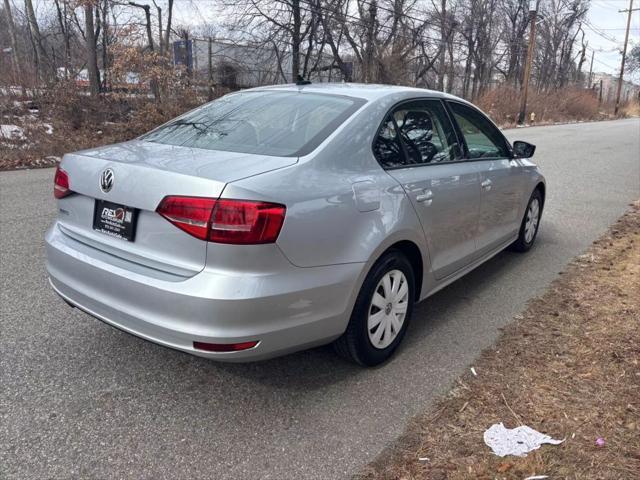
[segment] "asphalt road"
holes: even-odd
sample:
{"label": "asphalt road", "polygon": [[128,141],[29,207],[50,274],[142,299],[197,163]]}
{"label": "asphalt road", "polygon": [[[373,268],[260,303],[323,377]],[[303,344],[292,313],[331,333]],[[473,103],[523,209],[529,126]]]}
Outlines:
{"label": "asphalt road", "polygon": [[629,120],[535,128],[507,131],[510,140],[525,139],[538,145],[537,159],[548,179],[547,205],[536,247],[526,255],[505,252],[418,306],[404,346],[394,360],[381,368],[366,370],[341,362],[329,348],[321,348],[258,364],[218,364],[157,346],[119,331],[66,306],[48,287],[44,266],[43,236],[54,215],[51,169],[0,173],[1,350],[0,471],[1,478],[217,478],[329,479],[346,477],[359,469],[402,433],[408,419],[423,409],[496,338],[499,329],[524,307],[526,301],[543,290],[571,258],[582,251],[624,212],[629,202],[640,197],[640,120]]}

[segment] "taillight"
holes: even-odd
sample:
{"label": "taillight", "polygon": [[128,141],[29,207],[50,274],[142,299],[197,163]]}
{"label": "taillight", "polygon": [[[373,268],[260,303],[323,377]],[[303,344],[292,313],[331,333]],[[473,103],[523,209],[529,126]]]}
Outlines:
{"label": "taillight", "polygon": [[218,243],[235,244],[262,244],[275,242],[281,230],[285,218],[286,206],[267,202],[241,200],[221,199],[217,200],[199,197],[168,196],[164,198],[156,211],[180,229],[200,239]]}
{"label": "taillight", "polygon": [[69,188],[69,178],[67,172],[63,170],[58,166],[55,173],[54,180],[54,197],[58,199],[65,197],[73,193]]}
{"label": "taillight", "polygon": [[168,196],[163,199],[156,211],[163,216],[173,224],[179,228],[199,239],[203,240],[207,240],[210,221],[212,210],[215,203],[214,199],[198,197],[188,197]]}
{"label": "taillight", "polygon": [[216,203],[213,211],[209,236],[209,241],[220,243],[237,244],[253,244],[272,243],[276,241],[284,221],[286,208],[282,205],[264,202],[220,199]]}

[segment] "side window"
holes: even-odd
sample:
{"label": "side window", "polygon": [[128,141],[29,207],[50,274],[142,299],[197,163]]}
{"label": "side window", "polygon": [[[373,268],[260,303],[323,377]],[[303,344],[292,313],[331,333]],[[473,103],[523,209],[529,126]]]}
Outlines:
{"label": "side window", "polygon": [[505,139],[497,128],[482,114],[474,109],[456,102],[448,102],[465,139],[468,149],[470,159],[505,157],[510,155]]}
{"label": "side window", "polygon": [[[461,150],[458,144],[456,135],[442,103],[438,100],[418,100],[401,104],[388,116],[383,125],[374,146],[375,154],[384,168],[439,163],[457,160],[461,158]],[[384,153],[393,149],[393,156]]]}
{"label": "side window", "polygon": [[404,156],[397,132],[395,123],[392,115],[388,115],[380,129],[377,136],[373,147],[375,156],[384,168],[391,168],[401,166],[405,164],[405,160]]}

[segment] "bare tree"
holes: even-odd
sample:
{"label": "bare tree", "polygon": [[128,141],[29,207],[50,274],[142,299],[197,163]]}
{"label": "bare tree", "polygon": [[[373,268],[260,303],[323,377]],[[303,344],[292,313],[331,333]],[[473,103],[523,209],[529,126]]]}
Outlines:
{"label": "bare tree", "polygon": [[168,0],[167,9],[167,21],[165,34],[164,45],[164,51],[168,53],[170,45],[170,37],[172,25],[173,8],[174,0]]}
{"label": "bare tree", "polygon": [[4,5],[5,13],[7,17],[7,21],[11,45],[11,55],[15,77],[14,81],[18,81],[21,87],[22,95],[26,94],[25,91],[24,79],[22,75],[22,69],[21,69],[15,25],[14,23],[9,0],[4,0]]}
{"label": "bare tree", "polygon": [[[288,69],[293,82],[300,76],[307,76],[310,65],[309,58],[315,48],[315,36],[319,21],[316,11],[316,5],[310,1],[300,0],[241,0],[237,2],[224,3],[226,7],[232,14],[232,20],[228,26],[231,30],[241,37],[250,31],[253,37],[252,43],[261,44],[267,48],[272,48],[279,63],[278,68],[283,71]],[[311,43],[311,47],[303,48],[304,42]],[[290,65],[285,68],[286,62]]]}
{"label": "bare tree", "polygon": [[503,40],[507,53],[505,59],[504,66],[498,66],[497,68],[504,76],[506,82],[515,86],[519,84],[521,80],[526,49],[525,41],[528,24],[528,14],[529,0],[502,0],[499,8],[501,14],[503,26]]}
{"label": "bare tree", "polygon": [[152,26],[150,8],[149,4],[140,4],[132,1],[128,1],[129,5],[138,8],[143,9],[145,16],[145,25],[147,37],[148,47],[151,52],[155,51],[154,50],[154,44],[152,30]]}
{"label": "bare tree", "polygon": [[33,6],[32,0],[25,0],[25,12],[29,26],[30,37],[34,50],[34,56],[36,65],[36,69],[42,80],[46,79],[43,69],[43,65],[47,59],[47,55],[43,40]]}
{"label": "bare tree", "polygon": [[585,17],[589,6],[589,0],[546,0],[540,3],[540,12],[544,20],[539,24],[537,43],[538,42],[536,63],[538,90],[547,90],[559,88],[567,84],[571,69],[575,67],[572,53],[579,28]]}
{"label": "bare tree", "polygon": [[100,91],[99,75],[97,61],[97,47],[96,36],[94,28],[94,3],[91,1],[85,1],[84,5],[85,29],[85,36],[87,68],[89,80],[89,89],[91,96],[97,96]]}

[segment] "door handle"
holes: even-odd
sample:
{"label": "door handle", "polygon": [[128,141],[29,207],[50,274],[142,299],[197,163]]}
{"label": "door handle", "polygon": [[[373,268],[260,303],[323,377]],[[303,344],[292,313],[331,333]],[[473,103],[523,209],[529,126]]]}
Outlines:
{"label": "door handle", "polygon": [[423,193],[416,196],[416,201],[420,203],[423,203],[427,205],[431,205],[433,198],[433,194],[431,190],[427,190],[423,192]]}
{"label": "door handle", "polygon": [[492,183],[490,179],[486,179],[482,182],[481,183],[481,187],[487,191],[491,189]]}

